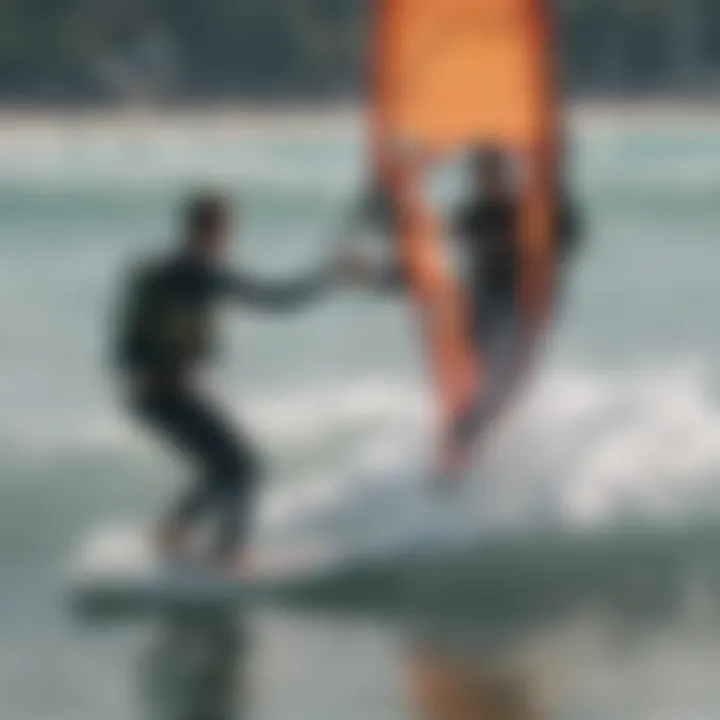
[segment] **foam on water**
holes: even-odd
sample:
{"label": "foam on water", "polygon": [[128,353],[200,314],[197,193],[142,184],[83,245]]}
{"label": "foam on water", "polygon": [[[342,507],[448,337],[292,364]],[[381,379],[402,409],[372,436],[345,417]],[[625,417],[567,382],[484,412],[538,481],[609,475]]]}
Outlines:
{"label": "foam on water", "polygon": [[[709,392],[706,373],[696,363],[672,368],[615,375],[560,371],[543,378],[487,447],[473,481],[479,504],[513,516],[531,520],[533,515],[565,521],[598,523],[620,516],[651,514],[670,515],[704,509],[716,502],[720,452],[716,439],[720,429],[720,414]],[[316,468],[324,477],[297,482],[296,478],[270,477],[265,508],[268,526],[307,525],[307,513],[316,524],[318,514],[326,514],[336,526],[340,515],[363,508],[377,519],[378,512],[390,522],[401,505],[423,492],[430,431],[427,422],[429,411],[420,388],[381,380],[332,384],[284,394],[283,399],[237,400],[259,439],[273,452],[291,456],[300,452],[322,454],[349,435],[358,441],[334,467]],[[120,451],[149,460],[158,459],[158,451],[119,414],[81,406],[53,414],[17,414],[0,424],[0,440],[17,455],[32,454],[37,461],[44,457],[49,471],[56,454],[101,455]],[[374,498],[369,507],[364,495]]]}
{"label": "foam on water", "polygon": [[[332,131],[314,129],[305,133],[291,132],[284,136],[258,125],[247,129],[220,133],[204,132],[201,126],[165,131],[153,125],[130,128],[119,125],[106,132],[49,133],[30,139],[13,135],[0,142],[0,175],[8,189],[27,190],[35,194],[110,193],[141,197],[152,191],[163,196],[188,184],[211,183],[243,187],[251,193],[295,191],[304,197],[316,195],[338,198],[352,190],[361,177],[363,160],[362,133],[352,131],[352,127],[345,123]],[[68,166],[74,169],[68,177]]]}

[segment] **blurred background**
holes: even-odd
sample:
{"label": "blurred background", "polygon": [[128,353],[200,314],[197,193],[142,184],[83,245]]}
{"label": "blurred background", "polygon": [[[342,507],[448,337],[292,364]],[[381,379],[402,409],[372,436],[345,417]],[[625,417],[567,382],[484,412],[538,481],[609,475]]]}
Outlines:
{"label": "blurred background", "polygon": [[[367,5],[359,0],[247,0],[240,2],[185,0],[136,2],[69,0],[51,2],[8,0],[3,6],[0,95],[6,103],[89,104],[143,99],[169,103],[214,102],[226,100],[295,102],[354,100],[364,77],[367,18]],[[558,4],[567,87],[574,97],[635,98],[639,96],[711,98],[719,83],[720,55],[716,42],[720,27],[720,9],[710,0],[560,0]]]}
{"label": "blurred background", "polygon": [[[587,221],[586,245],[572,269],[552,346],[522,411],[487,463],[475,506],[456,518],[459,547],[446,549],[407,581],[407,558],[393,558],[340,589],[343,608],[306,615],[263,613],[198,623],[136,623],[98,632],[70,619],[62,592],[74,548],[98,522],[151,523],[184,479],[185,468],[136,432],[119,407],[108,370],[108,330],[127,266],[171,243],[182,193],[205,183],[225,188],[243,209],[242,236],[232,259],[253,271],[274,274],[313,268],[332,246],[338,219],[357,196],[365,171],[362,105],[369,3],[352,0],[4,0],[0,9],[0,604],[0,716],[9,720],[284,718],[532,718],[654,720],[717,717],[720,652],[711,592],[688,580],[633,583],[647,563],[633,564],[628,590],[626,537],[603,543],[588,571],[602,578],[588,600],[561,572],[533,581],[539,561],[522,542],[510,577],[488,579],[478,517],[525,527],[613,529],[650,523],[654,529],[646,551],[654,567],[686,538],[690,565],[715,557],[720,446],[717,231],[720,226],[720,6],[710,0],[568,0],[559,4],[572,182]],[[256,530],[260,542],[319,542],[336,548],[383,536],[407,520],[421,501],[409,459],[426,417],[427,389],[409,310],[401,302],[345,293],[298,317],[229,316],[218,385],[231,410],[251,429],[269,464]]]}

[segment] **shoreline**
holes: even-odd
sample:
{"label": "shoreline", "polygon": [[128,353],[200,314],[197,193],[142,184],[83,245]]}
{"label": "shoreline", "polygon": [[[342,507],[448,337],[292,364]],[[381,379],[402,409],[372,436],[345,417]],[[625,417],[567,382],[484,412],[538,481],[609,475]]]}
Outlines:
{"label": "shoreline", "polygon": [[[222,135],[271,134],[289,132],[314,135],[335,131],[362,130],[365,113],[361,105],[350,103],[309,105],[296,104],[269,106],[239,104],[163,107],[142,106],[70,108],[64,107],[0,108],[0,132],[4,139],[26,135],[63,135],[67,133],[98,132],[136,132],[141,133],[204,131]],[[712,102],[650,101],[626,102],[590,100],[570,102],[565,108],[568,124],[592,128],[610,126],[617,123],[649,125],[666,128],[679,122],[714,127],[720,122],[720,100]]]}

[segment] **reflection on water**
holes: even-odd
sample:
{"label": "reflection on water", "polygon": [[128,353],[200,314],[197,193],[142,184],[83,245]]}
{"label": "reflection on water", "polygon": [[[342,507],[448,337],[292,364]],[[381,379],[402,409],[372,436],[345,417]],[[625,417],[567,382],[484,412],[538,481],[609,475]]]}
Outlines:
{"label": "reflection on water", "polygon": [[165,619],[154,636],[145,663],[140,664],[142,675],[140,682],[147,707],[147,720],[235,720],[249,717],[247,677],[249,650],[248,629],[233,613],[193,615],[183,615]]}
{"label": "reflection on water", "polygon": [[[154,630],[152,645],[142,664],[141,684],[147,717],[153,720],[230,720],[237,718],[312,720],[367,720],[535,720],[564,717],[576,720],[601,707],[600,717],[650,718],[669,701],[720,708],[714,669],[720,661],[720,585],[717,574],[716,533],[696,528],[690,534],[640,533],[554,539],[543,536],[420,553],[375,557],[278,586],[268,595],[247,594],[243,612],[164,616]],[[250,672],[259,679],[257,698],[248,694]]]}
{"label": "reflection on water", "polygon": [[[151,647],[144,655],[139,678],[146,717],[155,720],[227,720],[247,718],[262,720],[368,720],[547,720],[551,718],[622,717],[643,720],[687,717],[679,712],[684,706],[720,707],[715,669],[719,662],[717,614],[695,602],[686,612],[638,623],[598,607],[528,627],[523,622],[517,632],[488,633],[487,617],[443,608],[403,613],[393,619],[333,611],[269,611],[240,618],[235,614],[165,617],[154,629]],[[668,704],[674,704],[676,712],[663,714]]]}
{"label": "reflection on water", "polygon": [[521,676],[496,666],[487,659],[483,661],[451,652],[439,645],[423,643],[417,646],[411,654],[408,663],[408,683],[409,697],[416,716],[421,720],[537,720],[539,716],[530,693]]}
{"label": "reflection on water", "polygon": [[[234,613],[181,615],[164,618],[154,632],[139,669],[138,681],[144,706],[144,716],[151,720],[240,720],[257,716],[258,705],[251,700],[249,679],[255,657],[249,637],[249,621],[244,621]],[[402,655],[402,667],[396,667],[398,678],[405,678],[400,692],[406,708],[403,716],[420,720],[536,720],[540,717],[533,705],[533,699],[521,675],[486,654],[481,657],[474,654],[474,645],[462,647],[440,640],[441,630],[435,636],[424,628],[421,634],[408,630],[409,651]],[[346,649],[339,648],[337,664],[347,662]],[[348,711],[347,717],[363,717],[359,707]],[[329,633],[342,637],[342,623]],[[302,618],[297,618],[292,624],[304,625]],[[301,717],[307,717],[302,707],[297,709]],[[308,657],[312,657],[312,648],[307,647]]]}

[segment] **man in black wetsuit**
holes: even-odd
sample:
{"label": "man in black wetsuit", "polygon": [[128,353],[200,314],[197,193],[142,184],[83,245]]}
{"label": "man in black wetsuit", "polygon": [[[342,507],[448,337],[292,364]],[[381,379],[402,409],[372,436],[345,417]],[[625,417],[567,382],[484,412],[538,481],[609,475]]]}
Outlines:
{"label": "man in black wetsuit", "polygon": [[[495,417],[508,393],[522,373],[524,333],[519,321],[518,303],[521,260],[521,205],[518,191],[512,180],[506,154],[499,148],[478,149],[472,157],[474,182],[471,198],[454,218],[454,233],[461,242],[465,259],[466,279],[471,300],[472,331],[475,343],[483,348],[488,375],[488,382],[482,400],[473,403],[456,427],[456,439],[460,446],[468,445],[480,426]],[[575,211],[568,198],[562,193],[558,210],[558,238],[561,261],[567,259],[577,242],[579,229]]]}
{"label": "man in black wetsuit", "polygon": [[133,274],[120,330],[118,357],[127,401],[134,414],[148,426],[162,432],[176,447],[192,456],[199,464],[200,476],[193,488],[164,522],[159,535],[160,547],[170,555],[182,555],[191,528],[209,513],[217,517],[219,527],[214,552],[217,561],[232,568],[242,557],[251,501],[260,470],[257,455],[247,438],[235,432],[228,420],[198,388],[195,375],[213,351],[212,315],[219,300],[228,298],[257,308],[281,311],[296,308],[318,297],[334,281],[330,271],[290,283],[272,284],[225,271],[220,265],[230,229],[230,209],[222,198],[210,195],[198,197],[188,203],[185,234],[178,249],[161,260],[143,265]]}
{"label": "man in black wetsuit", "polygon": [[[491,334],[494,321],[514,311],[517,297],[520,262],[521,210],[519,195],[511,180],[508,159],[500,148],[476,150],[473,160],[474,185],[471,198],[457,214],[454,223],[454,234],[462,240],[468,261],[468,282],[473,292],[474,308],[474,331],[478,340]],[[566,196],[561,196],[558,211],[558,238],[561,261],[566,259],[577,243],[579,231],[578,222],[574,209]]]}
{"label": "man in black wetsuit", "polygon": [[[511,176],[508,153],[502,147],[476,147],[471,153],[472,184],[470,198],[451,218],[449,228],[458,243],[461,260],[460,265],[469,300],[472,342],[483,351],[483,363],[487,376],[481,393],[470,400],[466,409],[448,431],[440,463],[440,481],[456,480],[457,470],[464,466],[476,438],[482,435],[483,427],[494,419],[523,369],[525,336],[518,310],[521,251],[521,196]],[[348,253],[348,267],[354,270],[355,279],[380,291],[396,291],[406,286],[405,272],[395,257],[391,258],[384,269],[377,271],[354,250]],[[401,210],[380,182],[370,188],[364,208],[366,220],[390,237],[396,236]],[[575,209],[567,193],[560,191],[557,237],[561,263],[568,259],[578,242],[580,229]]]}

